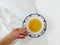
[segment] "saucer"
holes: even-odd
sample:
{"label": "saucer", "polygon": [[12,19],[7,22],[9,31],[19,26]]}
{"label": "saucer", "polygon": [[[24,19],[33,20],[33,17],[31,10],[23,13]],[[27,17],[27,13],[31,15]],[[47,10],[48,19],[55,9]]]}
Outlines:
{"label": "saucer", "polygon": [[24,20],[23,21],[22,27],[25,28],[27,28],[28,33],[29,32],[28,36],[34,38],[35,38],[39,37],[45,33],[47,27],[47,23],[45,19],[42,15],[38,14],[31,14],[27,16],[26,16]]}

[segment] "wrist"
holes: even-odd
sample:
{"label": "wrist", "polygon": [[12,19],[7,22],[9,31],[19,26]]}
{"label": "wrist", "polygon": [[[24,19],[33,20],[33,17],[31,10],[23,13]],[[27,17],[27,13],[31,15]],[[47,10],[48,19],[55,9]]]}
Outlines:
{"label": "wrist", "polygon": [[10,44],[15,40],[11,38],[12,37],[6,36],[5,38],[1,40],[1,45],[8,45]]}

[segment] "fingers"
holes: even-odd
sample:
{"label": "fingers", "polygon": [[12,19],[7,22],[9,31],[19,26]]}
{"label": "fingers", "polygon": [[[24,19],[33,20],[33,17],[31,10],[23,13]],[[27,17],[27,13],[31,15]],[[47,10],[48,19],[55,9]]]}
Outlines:
{"label": "fingers", "polygon": [[18,35],[18,38],[25,38],[27,36],[25,34],[22,34]]}
{"label": "fingers", "polygon": [[26,33],[24,32],[28,30],[24,28],[23,29],[22,27],[19,31],[19,33]]}
{"label": "fingers", "polygon": [[25,27],[24,31],[25,29],[24,33],[19,34],[19,36],[18,37],[22,39],[26,37],[28,34],[27,30],[26,29]]}
{"label": "fingers", "polygon": [[18,34],[23,33],[28,30],[25,29],[27,28],[17,28],[13,30],[16,31]]}
{"label": "fingers", "polygon": [[26,37],[28,34],[28,32],[26,30],[23,34],[19,34],[18,37],[18,38],[22,38],[22,39]]}
{"label": "fingers", "polygon": [[17,38],[21,38],[21,39],[25,38],[28,34],[27,29],[25,28],[17,28],[13,30],[17,31],[17,35],[18,33]]}
{"label": "fingers", "polygon": [[24,35],[28,35],[28,32],[26,31],[25,30]]}

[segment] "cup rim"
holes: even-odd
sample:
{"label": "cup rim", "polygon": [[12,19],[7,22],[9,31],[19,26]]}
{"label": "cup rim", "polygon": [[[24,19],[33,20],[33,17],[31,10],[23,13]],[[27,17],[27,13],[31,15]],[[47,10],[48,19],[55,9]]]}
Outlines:
{"label": "cup rim", "polygon": [[[33,17],[31,16],[38,16],[37,19],[38,17],[42,19],[39,20],[41,21],[43,26],[42,25],[42,29],[37,33],[33,33],[31,32],[27,35],[30,37],[35,37],[33,38],[38,37],[39,37],[44,34],[47,28],[47,23],[45,19],[42,15],[38,14],[31,14],[27,16],[26,16],[23,22],[22,27],[24,27],[24,23],[26,23],[29,21],[25,20],[28,18],[32,19]],[[37,36],[32,36],[34,35],[39,35]],[[28,19],[28,20],[29,20],[30,19]],[[28,24],[26,24],[26,25],[27,25]],[[27,27],[28,29],[28,26]],[[28,30],[29,32],[29,29]]]}

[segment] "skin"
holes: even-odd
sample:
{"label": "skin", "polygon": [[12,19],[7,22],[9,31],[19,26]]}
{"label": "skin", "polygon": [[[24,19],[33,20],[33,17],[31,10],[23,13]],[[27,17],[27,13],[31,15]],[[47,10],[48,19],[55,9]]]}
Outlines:
{"label": "skin", "polygon": [[7,35],[4,39],[0,40],[0,45],[8,45],[14,41],[14,40],[19,39],[23,39],[28,35],[28,31],[27,33],[26,28],[17,28],[15,29]]}

